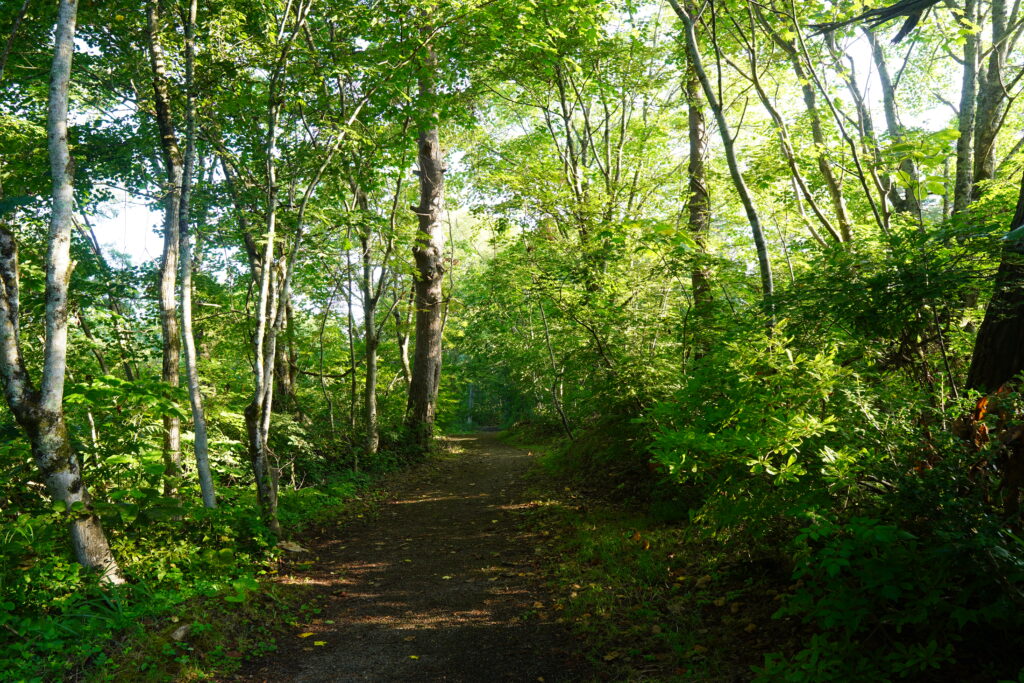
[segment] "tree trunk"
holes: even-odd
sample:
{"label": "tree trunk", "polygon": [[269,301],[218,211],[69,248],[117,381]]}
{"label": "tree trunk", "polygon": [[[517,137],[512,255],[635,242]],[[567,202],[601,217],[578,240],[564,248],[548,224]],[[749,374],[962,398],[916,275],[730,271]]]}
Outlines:
{"label": "tree trunk", "polygon": [[78,0],[60,0],[49,91],[48,118],[48,147],[53,187],[45,288],[45,336],[41,387],[38,391],[33,387],[22,356],[20,334],[20,294],[17,247],[13,234],[0,222],[0,375],[3,379],[5,396],[13,414],[28,436],[34,458],[44,483],[54,501],[63,503],[68,513],[73,551],[80,565],[100,571],[105,581],[114,584],[123,582],[98,517],[92,509],[91,498],[81,476],[79,464],[70,446],[63,411],[67,348],[67,296],[72,267],[70,256],[73,201],[73,165],[68,145],[67,116],[70,78]]}
{"label": "tree trunk", "polygon": [[[551,368],[551,380],[550,393],[553,405],[560,419],[563,428],[570,441],[574,441],[574,435],[562,402],[562,384],[551,341],[549,328],[542,300],[538,305],[544,330],[545,342]],[[469,403],[470,415],[472,410],[472,385],[470,385]]]}
{"label": "tree trunk", "polygon": [[349,427],[354,430],[356,425],[357,379],[355,349],[355,329],[353,305],[353,270],[350,251],[346,250],[346,272],[345,295],[347,315],[347,326],[349,353]]}
{"label": "tree trunk", "polygon": [[809,117],[817,167],[827,189],[843,242],[850,242],[853,238],[851,225],[840,182],[833,173],[832,164],[825,152],[828,147],[820,114],[817,104],[817,97],[814,85],[802,62],[799,49],[792,39],[787,39],[776,30],[758,7],[754,5],[754,13],[761,26],[769,33],[773,40],[788,55],[801,89],[804,105]]}
{"label": "tree trunk", "polygon": [[375,455],[378,451],[379,445],[379,427],[378,423],[376,385],[377,381],[377,350],[379,343],[373,323],[367,320],[365,324],[366,328],[365,360],[366,364],[366,372],[364,390],[364,417],[366,433],[365,448],[367,456]]}
{"label": "tree trunk", "polygon": [[705,319],[712,305],[710,275],[706,259],[707,242],[710,226],[711,213],[710,198],[706,182],[705,166],[708,142],[703,100],[701,95],[699,79],[691,63],[687,69],[686,96],[688,111],[689,151],[688,168],[689,185],[688,208],[688,230],[698,247],[691,273],[691,283],[694,301],[694,309],[698,319]]}
{"label": "tree trunk", "polygon": [[412,321],[415,287],[409,288],[408,304],[407,309],[404,313],[398,305],[398,300],[400,288],[396,287],[395,292],[396,299],[395,306],[392,312],[395,321],[396,337],[396,343],[398,347],[402,378],[407,388],[411,383],[412,372],[409,355],[410,329]]}
{"label": "tree trunk", "polygon": [[276,175],[276,164],[279,106],[276,77],[271,84],[268,102],[268,122],[265,152],[266,181],[265,190],[266,212],[266,242],[259,270],[259,294],[256,313],[256,333],[253,340],[254,358],[254,390],[252,399],[245,411],[249,456],[257,491],[257,498],[262,518],[273,533],[280,534],[280,526],[277,516],[277,473],[268,443],[268,439],[273,397],[276,346],[274,340],[273,327],[277,312],[275,247],[277,218],[278,194]]}
{"label": "tree trunk", "polygon": [[210,466],[207,428],[197,365],[197,356],[192,321],[192,252],[190,236],[191,194],[194,173],[195,151],[194,35],[198,0],[190,0],[187,21],[185,28],[187,101],[186,108],[186,151],[184,161],[180,210],[181,270],[181,310],[182,332],[187,380],[191,410],[193,418],[194,450],[203,504],[208,508],[216,508],[216,497]]}
{"label": "tree trunk", "polygon": [[805,74],[794,46],[791,57],[796,74],[801,84],[801,88],[806,109],[810,117],[812,136],[815,146],[816,163],[825,183],[844,243],[852,241],[852,228],[841,186],[832,169],[832,164],[824,152],[828,148],[820,115],[817,106],[816,92],[812,83]]}
{"label": "tree trunk", "polygon": [[681,6],[677,0],[669,0],[673,9],[684,25],[684,30],[690,62],[701,84],[706,99],[716,118],[732,180],[739,195],[750,225],[757,253],[762,289],[762,295],[770,309],[774,288],[773,279],[767,245],[760,219],[739,167],[735,152],[734,143],[723,109],[716,96],[703,66],[701,59],[694,26],[691,14]]}
{"label": "tree trunk", "polygon": [[[363,305],[363,313],[366,374],[364,388],[365,455],[372,456],[378,452],[379,440],[376,387],[377,383],[377,351],[379,343],[376,325],[376,314],[377,300],[374,295],[372,278],[373,270],[370,251],[371,246],[368,233],[362,233],[360,237],[362,272],[360,283]],[[360,192],[361,198],[360,204],[365,216],[366,208],[365,196]]]}
{"label": "tree trunk", "polygon": [[[979,38],[976,34],[968,33],[965,40],[964,51],[964,62],[960,103],[958,115],[958,129],[960,134],[957,142],[956,165],[953,204],[953,214],[958,214],[964,211],[972,201],[973,179],[973,159],[974,155],[973,138],[976,102]],[[977,13],[975,0],[966,0],[964,7],[964,19],[975,23]]]}
{"label": "tree trunk", "polygon": [[[899,122],[896,110],[895,88],[890,76],[883,49],[874,32],[867,28],[862,28],[872,48],[873,59],[876,66],[882,91],[883,107],[889,138],[894,144],[904,141],[903,128]],[[904,195],[900,196],[898,187],[894,184],[890,189],[890,200],[895,210],[908,213],[916,218],[920,218],[921,206],[916,194],[917,190],[918,175],[916,167],[912,159],[906,158],[899,163],[899,169],[911,183],[905,190]]]}
{"label": "tree trunk", "polygon": [[[179,235],[181,198],[183,179],[183,163],[172,119],[164,56],[160,36],[159,0],[149,0],[147,7],[147,22],[156,115],[167,182],[165,201],[164,240],[160,276],[160,306],[162,341],[162,381],[173,387],[179,386],[180,344],[177,315],[176,289],[180,241]],[[165,468],[164,495],[176,495],[180,464],[180,420],[177,416],[163,415],[163,453]]]}
{"label": "tree trunk", "polygon": [[416,335],[412,377],[410,384],[406,419],[416,449],[422,454],[428,452],[431,444],[442,356],[441,347],[441,318],[443,265],[443,233],[441,223],[441,215],[443,208],[444,168],[438,135],[438,118],[432,72],[436,67],[436,57],[429,47],[420,78],[420,104],[430,112],[420,129],[418,149],[420,192],[420,204],[414,208],[419,220],[419,231],[413,253],[417,269],[415,302],[416,310]]}
{"label": "tree trunk", "polygon": [[1003,108],[1006,96],[1006,87],[1003,82],[1002,73],[1009,47],[1009,36],[1007,29],[1006,0],[991,0],[991,21],[992,41],[987,68],[978,76],[982,76],[976,102],[975,118],[973,180],[974,185],[973,196],[978,197],[978,183],[990,180],[994,177],[996,165],[996,139],[1003,120]]}
{"label": "tree trunk", "polygon": [[985,393],[994,391],[1024,370],[1024,237],[1019,233],[1024,220],[1024,179],[1021,188],[1014,217],[1010,224],[1011,233],[1017,233],[1013,239],[1007,239],[995,280],[994,290],[976,339],[967,381],[967,388],[977,390]]}
{"label": "tree trunk", "polygon": [[293,342],[292,313],[292,305],[289,301],[285,311],[285,343],[278,344],[275,366],[275,404],[274,409],[280,412],[292,412],[300,414],[296,392],[296,372]]}

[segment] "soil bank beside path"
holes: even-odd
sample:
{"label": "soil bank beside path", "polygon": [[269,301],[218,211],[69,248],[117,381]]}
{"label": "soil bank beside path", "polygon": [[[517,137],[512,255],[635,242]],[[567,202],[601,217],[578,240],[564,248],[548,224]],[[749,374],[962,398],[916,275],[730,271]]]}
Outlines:
{"label": "soil bank beside path", "polygon": [[531,464],[531,455],[499,442],[494,433],[452,438],[461,455],[431,462],[396,478],[380,514],[365,522],[351,523],[324,533],[320,541],[304,541],[319,559],[310,567],[281,580],[315,583],[322,613],[311,623],[299,626],[294,634],[282,636],[278,652],[250,663],[234,681],[460,681],[480,683],[499,681],[589,681],[578,643],[548,609],[550,601],[534,574],[540,541],[522,527],[519,511],[529,505],[524,477]]}

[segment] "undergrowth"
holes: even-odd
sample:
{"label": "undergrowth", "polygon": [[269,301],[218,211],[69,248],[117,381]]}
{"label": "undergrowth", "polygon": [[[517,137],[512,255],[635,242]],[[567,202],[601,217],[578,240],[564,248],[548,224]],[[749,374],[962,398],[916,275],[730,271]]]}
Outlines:
{"label": "undergrowth", "polygon": [[[0,679],[12,681],[136,681],[203,680],[235,670],[243,660],[273,650],[275,636],[304,615],[304,588],[277,584],[271,580],[299,556],[276,544],[275,539],[251,513],[251,493],[222,487],[221,506],[211,511],[195,505],[183,505],[179,516],[166,521],[147,520],[145,533],[135,533],[130,525],[109,524],[109,534],[128,583],[120,586],[102,586],[73,560],[67,551],[59,512],[44,512],[5,517],[0,538]],[[293,536],[309,526],[364,512],[376,502],[368,490],[372,477],[338,470],[317,487],[282,488],[280,500],[281,525]]]}

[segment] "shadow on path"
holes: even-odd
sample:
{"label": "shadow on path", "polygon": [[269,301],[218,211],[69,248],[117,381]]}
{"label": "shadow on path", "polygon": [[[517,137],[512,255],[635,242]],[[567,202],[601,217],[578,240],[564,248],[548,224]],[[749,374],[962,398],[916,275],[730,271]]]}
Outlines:
{"label": "shadow on path", "polygon": [[319,584],[322,612],[316,622],[299,627],[293,636],[285,636],[277,654],[249,663],[240,679],[250,681],[461,681],[479,683],[495,681],[572,681],[588,679],[574,638],[550,616],[549,599],[531,576],[536,559],[537,538],[519,528],[516,511],[528,505],[523,476],[530,466],[531,456],[499,442],[492,433],[452,439],[466,454],[422,467],[402,477],[392,490],[393,497],[373,520],[340,528],[314,550],[320,558],[310,570],[280,580]]}

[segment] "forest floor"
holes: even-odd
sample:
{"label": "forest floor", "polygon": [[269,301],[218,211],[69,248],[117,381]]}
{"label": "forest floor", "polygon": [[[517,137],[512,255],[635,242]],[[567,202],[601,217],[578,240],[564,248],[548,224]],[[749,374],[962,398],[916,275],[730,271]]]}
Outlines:
{"label": "forest floor", "polygon": [[495,434],[482,433],[448,440],[454,455],[435,459],[413,470],[397,474],[388,485],[390,497],[374,515],[342,525],[324,525],[297,539],[311,554],[302,553],[277,577],[279,583],[309,585],[318,616],[281,638],[276,653],[250,662],[228,681],[573,681],[590,679],[580,644],[556,618],[541,575],[546,542],[524,519],[524,512],[532,507],[525,478],[533,463],[529,453],[501,443]]}

